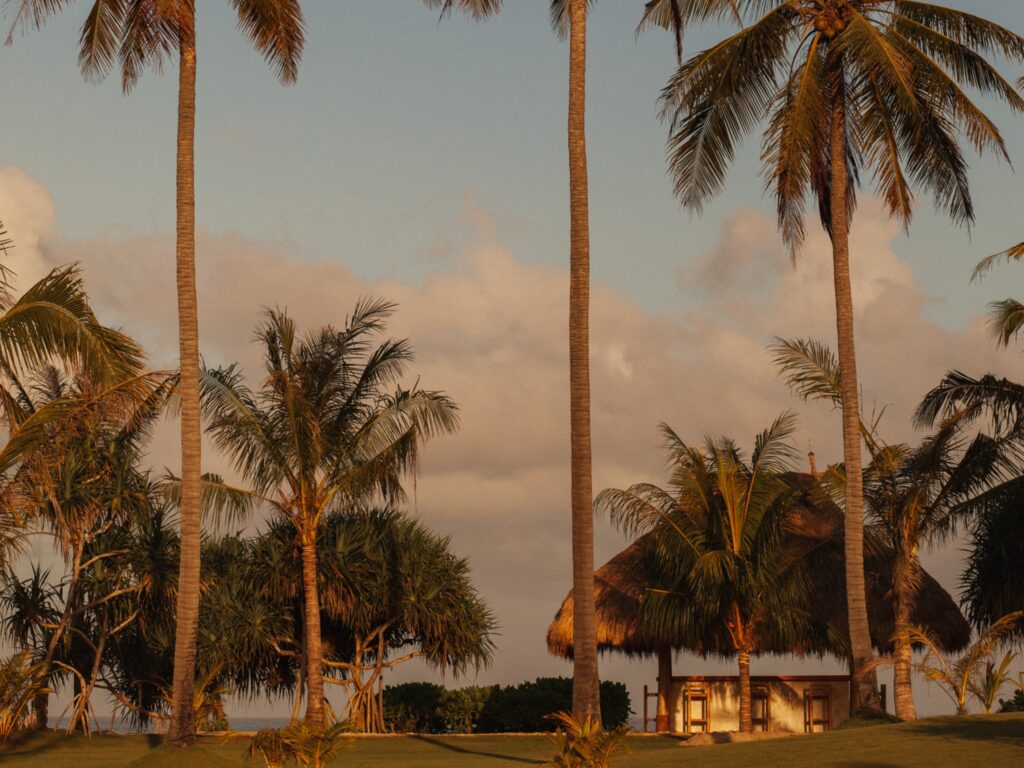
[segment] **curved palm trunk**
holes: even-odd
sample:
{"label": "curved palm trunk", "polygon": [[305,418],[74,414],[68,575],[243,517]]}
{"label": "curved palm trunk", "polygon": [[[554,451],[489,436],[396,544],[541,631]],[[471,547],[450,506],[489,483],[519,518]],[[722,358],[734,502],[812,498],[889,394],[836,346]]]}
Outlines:
{"label": "curved palm trunk", "polygon": [[570,194],[570,309],[569,316],[572,546],[574,611],[573,641],[574,647],[573,710],[576,715],[600,717],[599,683],[596,642],[596,617],[593,570],[593,508],[591,454],[589,358],[589,226],[585,115],[586,30],[587,0],[569,0],[570,40],[568,139]]}
{"label": "curved palm trunk", "polygon": [[[912,646],[907,637],[898,634],[895,641],[894,660],[894,704],[896,716],[904,720],[916,720],[916,709],[914,703],[912,687]],[[894,617],[897,631],[910,625],[913,596],[911,577],[916,562],[904,563],[897,571],[894,581]]]}
{"label": "curved palm trunk", "polygon": [[181,426],[181,497],[180,512],[181,528],[171,715],[168,738],[170,744],[181,747],[195,740],[194,696],[196,640],[200,593],[200,516],[201,436],[199,394],[199,364],[194,222],[195,216],[194,165],[196,54],[194,27],[194,9],[182,3],[184,18],[180,21],[177,159],[177,225],[176,270],[179,327]]}
{"label": "curved palm trunk", "polygon": [[846,476],[845,499],[845,570],[852,665],[851,698],[852,710],[862,707],[881,709],[874,672],[866,673],[863,666],[872,658],[872,645],[869,631],[864,574],[863,501],[863,486],[858,388],[854,336],[853,302],[849,268],[849,226],[847,212],[846,122],[845,84],[840,73],[832,87],[831,166],[831,215],[838,350],[841,384],[843,446]]}
{"label": "curved palm trunk", "polygon": [[317,556],[315,540],[312,541],[303,533],[302,544],[302,575],[305,621],[305,667],[307,702],[305,720],[308,724],[318,727],[323,727],[325,722],[324,707],[324,692],[321,631],[317,573]]}
{"label": "curved palm trunk", "polygon": [[749,733],[753,732],[752,717],[752,707],[749,652],[745,650],[738,650],[737,655],[739,674],[739,728],[741,733]]}

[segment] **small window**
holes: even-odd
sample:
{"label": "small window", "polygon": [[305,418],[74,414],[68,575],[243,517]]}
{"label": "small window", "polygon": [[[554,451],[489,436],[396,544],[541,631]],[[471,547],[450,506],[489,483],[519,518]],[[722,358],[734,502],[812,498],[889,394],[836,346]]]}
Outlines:
{"label": "small window", "polygon": [[824,688],[811,688],[805,690],[804,696],[805,702],[805,731],[810,733],[830,731],[832,727],[831,690]]}
{"label": "small window", "polygon": [[706,689],[699,688],[687,690],[684,701],[685,731],[691,733],[705,733],[711,730],[709,703],[709,698]]}

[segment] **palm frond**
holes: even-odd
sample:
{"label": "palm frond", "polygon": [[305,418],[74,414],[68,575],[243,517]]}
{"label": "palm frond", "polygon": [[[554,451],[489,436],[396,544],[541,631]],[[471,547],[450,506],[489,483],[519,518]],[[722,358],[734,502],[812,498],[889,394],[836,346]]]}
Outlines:
{"label": "palm frond", "polygon": [[979,262],[973,271],[971,278],[972,282],[979,280],[993,268],[998,263],[1004,260],[1008,262],[1024,260],[1024,241],[1005,250],[989,256]]}

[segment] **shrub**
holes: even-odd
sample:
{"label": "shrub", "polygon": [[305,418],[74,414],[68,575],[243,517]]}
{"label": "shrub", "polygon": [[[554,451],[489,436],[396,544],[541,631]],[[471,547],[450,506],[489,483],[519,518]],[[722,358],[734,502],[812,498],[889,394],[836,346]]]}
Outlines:
{"label": "shrub", "polygon": [[[410,683],[384,688],[385,723],[389,729],[398,732],[427,733],[476,733],[553,732],[559,725],[549,716],[572,708],[572,678],[551,677],[509,686],[470,686],[450,691],[432,683]],[[609,730],[624,725],[632,712],[627,687],[622,683],[603,681],[601,685],[602,726]]]}
{"label": "shrub", "polygon": [[555,748],[555,753],[547,765],[553,768],[610,768],[613,758],[629,752],[627,741],[628,727],[623,726],[610,730],[605,729],[592,717],[579,718],[568,712],[559,712],[549,717],[557,726],[556,732],[552,735],[551,740]]}
{"label": "shrub", "polygon": [[[570,710],[572,706],[572,678],[559,677],[555,678],[539,678],[533,682],[502,688],[489,698],[480,716],[479,732],[553,732],[558,725],[549,716],[558,712]],[[631,712],[628,692],[624,684],[605,681],[601,684],[602,725],[606,728],[612,729],[625,724]]]}
{"label": "shrub", "polygon": [[446,693],[444,686],[422,682],[413,682],[385,688],[383,697],[385,725],[390,730],[407,733],[444,733],[447,729],[447,725],[441,711],[442,699]]}
{"label": "shrub", "polygon": [[440,707],[440,713],[448,732],[457,733],[472,733],[480,730],[480,719],[491,698],[501,689],[498,685],[492,686],[470,686],[450,691],[445,691],[442,697]]}
{"label": "shrub", "polygon": [[1018,689],[1012,698],[1007,700],[1000,699],[999,703],[1000,705],[998,712],[1003,713],[1024,712],[1024,689]]}

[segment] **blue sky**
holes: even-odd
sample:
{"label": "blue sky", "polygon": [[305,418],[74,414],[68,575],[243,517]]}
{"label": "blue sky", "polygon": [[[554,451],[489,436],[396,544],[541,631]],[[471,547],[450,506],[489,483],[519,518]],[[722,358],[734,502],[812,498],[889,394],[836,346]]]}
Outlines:
{"label": "blue sky", "polygon": [[[199,225],[211,233],[240,233],[276,244],[303,260],[341,260],[362,277],[416,280],[443,267],[467,233],[463,216],[468,201],[492,217],[500,241],[529,263],[563,264],[567,257],[565,142],[565,48],[549,28],[546,3],[511,0],[501,16],[480,25],[459,17],[443,22],[416,0],[307,1],[308,43],[298,86],[283,88],[238,33],[228,2],[200,3],[197,179]],[[0,51],[0,85],[6,118],[0,142],[0,160],[18,165],[47,186],[55,200],[62,234],[73,239],[114,232],[150,233],[172,231],[176,77],[172,66],[162,75],[148,74],[129,97],[122,96],[116,77],[99,85],[84,83],[76,70],[77,30],[88,7],[84,1]],[[617,285],[651,311],[672,312],[700,300],[680,286],[675,275],[716,242],[723,214],[741,205],[771,211],[757,174],[757,140],[747,143],[723,194],[699,220],[680,210],[672,196],[664,162],[665,129],[656,119],[656,96],[674,64],[671,40],[661,31],[634,38],[641,2],[598,2],[591,21],[589,113],[594,277]],[[1022,238],[1017,219],[1018,181],[1007,165],[986,159],[973,165],[979,219],[972,238],[932,213],[929,200],[922,200],[910,239],[895,246],[914,266],[922,286],[940,300],[929,311],[944,324],[961,325],[989,299],[998,286],[967,287],[968,270],[977,258]],[[1007,0],[955,0],[951,3],[1018,27],[1023,13]],[[1024,126],[999,107],[992,108],[1015,158],[1024,157]],[[687,41],[691,52],[706,46],[721,30],[699,29]]]}

